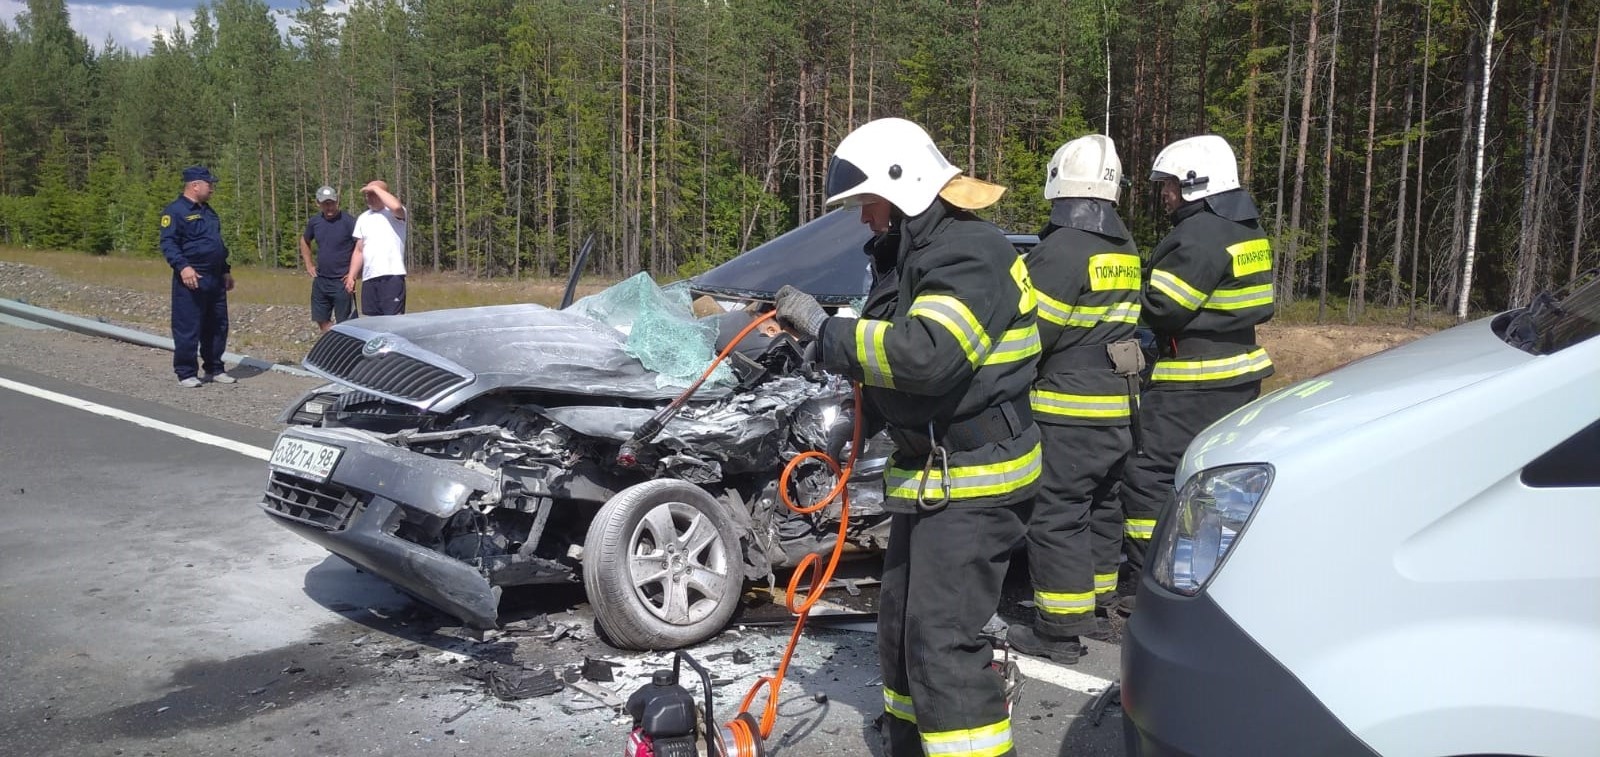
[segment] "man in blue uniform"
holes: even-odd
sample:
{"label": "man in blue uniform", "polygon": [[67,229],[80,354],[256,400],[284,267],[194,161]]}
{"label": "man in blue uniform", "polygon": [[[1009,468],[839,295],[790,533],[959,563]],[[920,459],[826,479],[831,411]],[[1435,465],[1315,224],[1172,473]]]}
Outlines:
{"label": "man in blue uniform", "polygon": [[198,388],[203,382],[196,365],[197,350],[206,381],[232,385],[236,380],[226,373],[223,361],[228,330],[227,293],[234,285],[217,214],[208,204],[216,179],[205,166],[192,166],[183,171],[184,186],[181,195],[162,210],[160,218],[160,248],[173,271],[171,325],[174,344],[174,369],[181,387]]}

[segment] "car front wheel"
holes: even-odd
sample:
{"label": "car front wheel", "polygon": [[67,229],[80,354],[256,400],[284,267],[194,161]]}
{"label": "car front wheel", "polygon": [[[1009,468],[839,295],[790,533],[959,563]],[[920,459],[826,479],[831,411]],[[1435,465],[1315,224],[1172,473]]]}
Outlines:
{"label": "car front wheel", "polygon": [[718,502],[697,486],[672,479],[660,479],[633,486],[614,496],[598,513],[588,529],[583,552],[584,584],[601,630],[614,646],[625,649],[664,650],[695,644],[717,634],[733,615],[742,585],[742,571],[738,567],[737,534]]}

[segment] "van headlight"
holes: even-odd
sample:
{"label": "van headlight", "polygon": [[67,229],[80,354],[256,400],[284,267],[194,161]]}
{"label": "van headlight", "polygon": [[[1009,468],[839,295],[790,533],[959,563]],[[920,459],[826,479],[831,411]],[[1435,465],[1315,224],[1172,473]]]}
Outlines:
{"label": "van headlight", "polygon": [[1214,576],[1232,546],[1242,533],[1273,480],[1273,468],[1266,463],[1210,469],[1194,474],[1178,493],[1176,506],[1158,530],[1158,541],[1152,563],[1153,575],[1158,584],[1167,589],[1188,596],[1198,594]]}

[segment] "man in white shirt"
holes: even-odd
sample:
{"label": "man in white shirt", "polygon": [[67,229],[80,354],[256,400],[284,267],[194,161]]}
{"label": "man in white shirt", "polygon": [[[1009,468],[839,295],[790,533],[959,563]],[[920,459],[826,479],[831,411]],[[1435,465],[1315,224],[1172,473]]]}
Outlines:
{"label": "man in white shirt", "polygon": [[406,234],[406,211],[399,199],[389,192],[387,183],[377,179],[361,188],[368,209],[357,218],[353,234],[356,241],[349,272],[344,279],[347,291],[354,291],[358,275],[361,283],[360,310],[362,315],[395,315],[405,313],[406,291],[404,253]]}

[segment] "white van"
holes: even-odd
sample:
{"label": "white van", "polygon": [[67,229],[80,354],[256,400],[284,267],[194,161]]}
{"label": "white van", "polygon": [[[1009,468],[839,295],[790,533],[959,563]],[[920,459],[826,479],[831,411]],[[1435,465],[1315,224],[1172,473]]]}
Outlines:
{"label": "white van", "polygon": [[1160,519],[1137,605],[1123,641],[1122,697],[1129,757],[1177,755],[1299,757],[1326,755],[1584,757],[1600,756],[1600,337],[1600,281],[1593,281],[1561,300],[1542,295],[1534,305],[1441,332],[1263,397],[1205,430],[1190,447],[1176,478],[1181,484],[1176,507]]}

